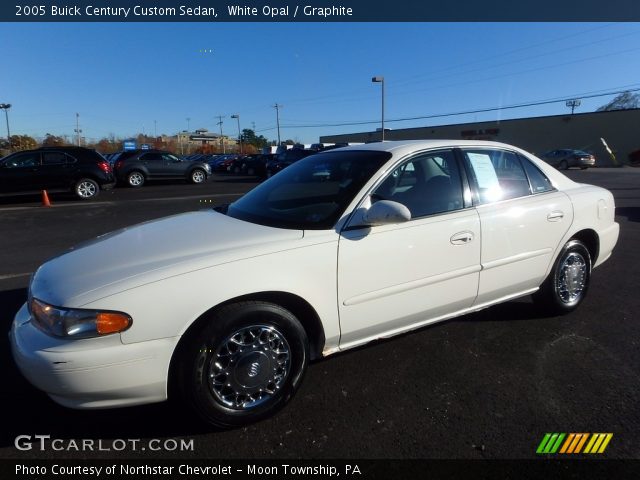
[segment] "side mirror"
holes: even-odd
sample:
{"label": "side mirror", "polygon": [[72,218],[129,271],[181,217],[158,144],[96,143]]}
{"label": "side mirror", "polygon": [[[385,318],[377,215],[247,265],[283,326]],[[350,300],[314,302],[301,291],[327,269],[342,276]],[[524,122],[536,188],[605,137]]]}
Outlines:
{"label": "side mirror", "polygon": [[364,214],[363,220],[367,225],[374,226],[401,223],[411,220],[411,214],[408,208],[404,205],[400,203],[388,200],[381,200],[372,204],[372,205]]}

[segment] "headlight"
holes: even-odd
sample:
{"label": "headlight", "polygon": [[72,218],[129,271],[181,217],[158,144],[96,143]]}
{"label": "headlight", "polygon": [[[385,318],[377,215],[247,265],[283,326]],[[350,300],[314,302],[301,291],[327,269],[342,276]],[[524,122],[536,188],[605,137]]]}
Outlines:
{"label": "headlight", "polygon": [[47,334],[59,337],[84,338],[101,336],[123,331],[131,327],[132,321],[130,316],[121,312],[79,309],[68,309],[51,306],[32,297],[29,302],[29,309],[35,325]]}

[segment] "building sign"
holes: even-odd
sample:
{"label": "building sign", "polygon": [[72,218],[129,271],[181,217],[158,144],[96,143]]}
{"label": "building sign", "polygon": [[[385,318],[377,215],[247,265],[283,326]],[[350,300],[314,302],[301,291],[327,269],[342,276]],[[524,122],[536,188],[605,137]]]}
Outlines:
{"label": "building sign", "polygon": [[488,128],[486,129],[477,129],[465,130],[461,131],[461,137],[465,139],[472,140],[492,140],[499,134],[500,130],[499,128]]}
{"label": "building sign", "polygon": [[123,150],[127,151],[128,150],[135,150],[136,148],[136,141],[134,140],[125,140],[123,143]]}

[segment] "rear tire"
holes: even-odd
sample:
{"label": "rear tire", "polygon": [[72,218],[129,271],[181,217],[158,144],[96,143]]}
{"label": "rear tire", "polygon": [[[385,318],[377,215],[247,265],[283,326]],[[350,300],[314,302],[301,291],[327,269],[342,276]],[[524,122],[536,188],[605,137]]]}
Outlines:
{"label": "rear tire", "polygon": [[74,186],[73,192],[79,199],[84,200],[88,200],[94,198],[99,194],[100,188],[98,183],[92,179],[87,178],[83,178],[78,180]]}
{"label": "rear tire", "polygon": [[127,175],[126,180],[129,187],[138,188],[144,185],[145,181],[145,178],[143,173],[139,171],[132,171]]}
{"label": "rear tire", "polygon": [[184,399],[204,421],[218,428],[232,428],[255,422],[272,415],[284,406],[293,396],[300,385],[308,363],[309,347],[305,330],[293,314],[280,306],[265,302],[242,302],[223,306],[210,314],[207,323],[187,337],[178,355],[178,385]]}
{"label": "rear tire", "polygon": [[551,271],[538,291],[533,296],[534,300],[547,314],[560,315],[568,313],[576,309],[586,296],[589,286],[592,264],[590,253],[582,242],[574,239],[567,242],[561,251]]}

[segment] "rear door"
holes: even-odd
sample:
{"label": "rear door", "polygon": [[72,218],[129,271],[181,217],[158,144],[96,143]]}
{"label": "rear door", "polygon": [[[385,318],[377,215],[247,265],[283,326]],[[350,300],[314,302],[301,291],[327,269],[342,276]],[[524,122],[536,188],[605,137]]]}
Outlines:
{"label": "rear door", "polygon": [[147,170],[150,177],[153,178],[163,178],[167,177],[168,173],[167,173],[163,157],[160,152],[149,152],[141,155],[139,160],[144,166]]}
{"label": "rear door", "polygon": [[565,194],[554,189],[550,181],[532,162],[513,151],[491,148],[465,148],[461,150],[470,179],[480,220],[482,236],[480,283],[476,305],[520,294],[536,288],[542,283],[557,247],[566,233],[573,220],[573,209],[571,201]]}
{"label": "rear door", "polygon": [[62,152],[58,151],[42,151],[42,163],[39,171],[40,181],[44,188],[69,188],[74,179],[74,174],[77,167],[77,160]]}

